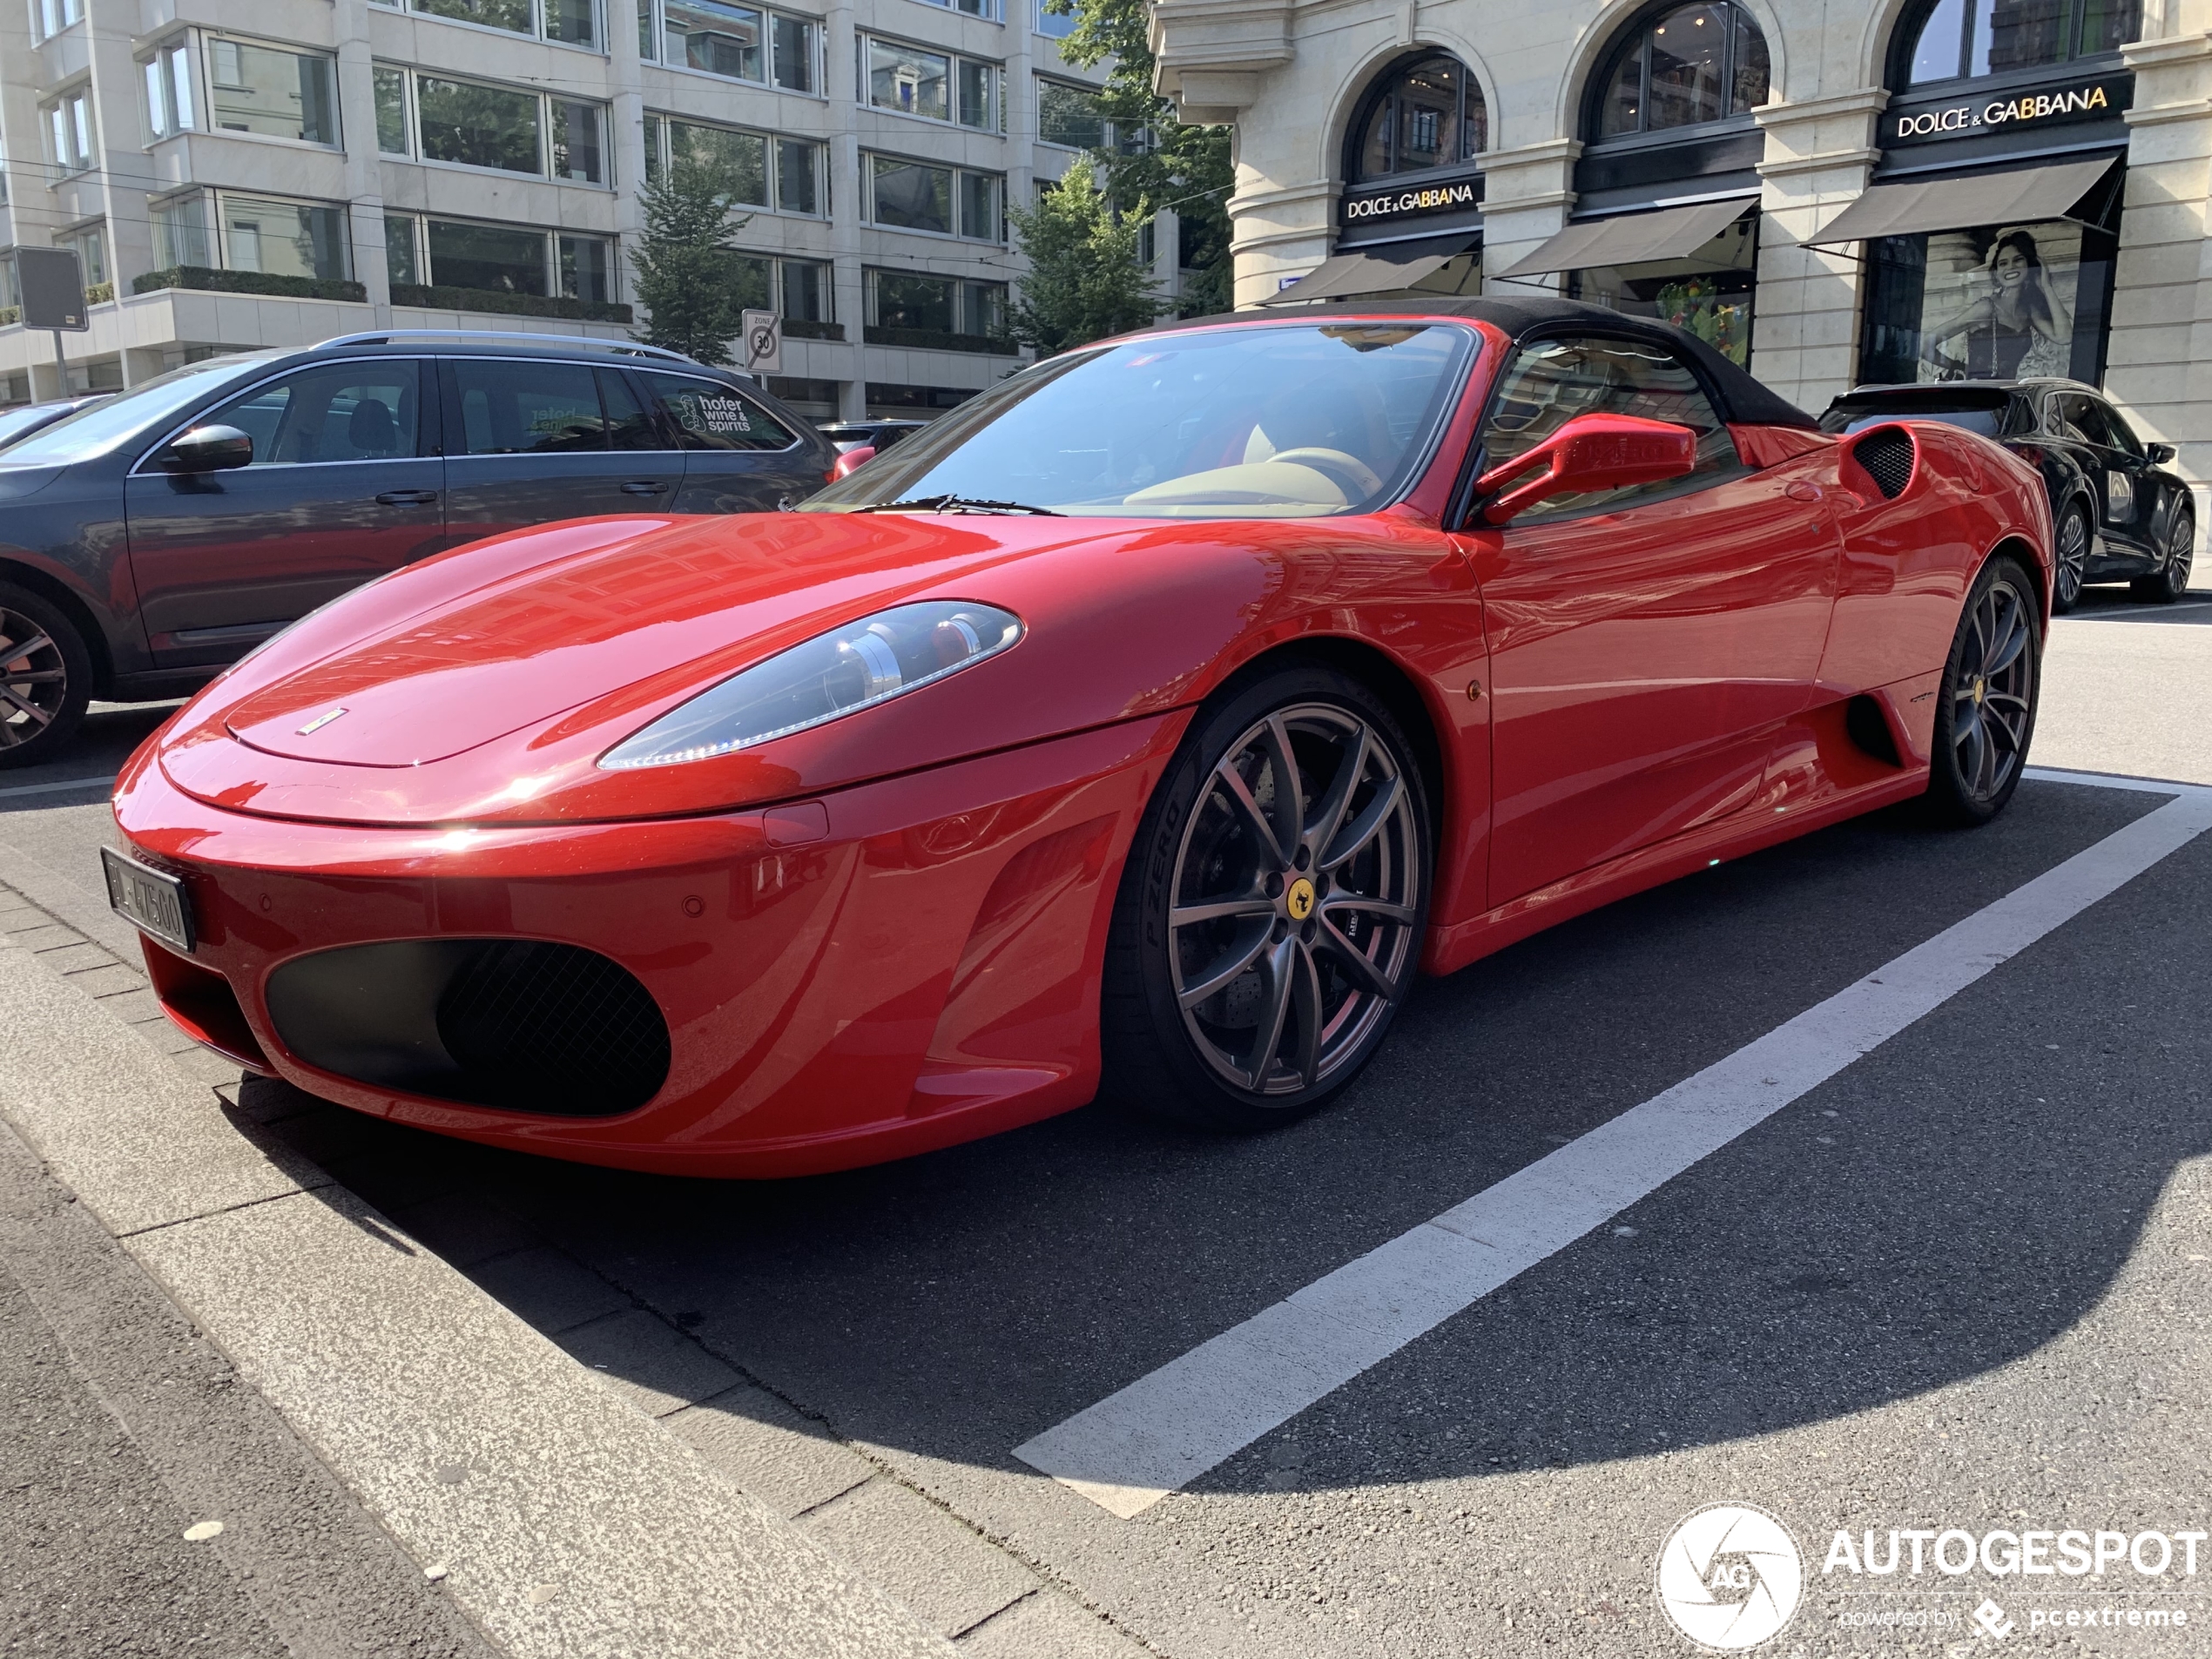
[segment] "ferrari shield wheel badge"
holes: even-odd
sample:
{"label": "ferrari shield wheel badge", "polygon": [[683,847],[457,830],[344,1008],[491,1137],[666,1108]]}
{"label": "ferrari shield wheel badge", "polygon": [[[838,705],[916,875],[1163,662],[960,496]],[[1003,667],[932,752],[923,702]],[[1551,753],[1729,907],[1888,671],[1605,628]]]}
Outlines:
{"label": "ferrari shield wheel badge", "polygon": [[1292,921],[1304,921],[1311,915],[1315,905],[1316,894],[1312,881],[1301,876],[1291,883],[1285,894],[1287,913]]}
{"label": "ferrari shield wheel badge", "polygon": [[1803,1561],[1792,1536],[1778,1520],[1764,1510],[1743,1504],[1721,1503],[1701,1507],[1681,1521],[1664,1541],[1656,1563],[1656,1587],[1660,1603],[1676,1627],[1694,1642],[1710,1649],[1728,1651],[1753,1649],[1780,1632],[1794,1615],[1802,1595]]}

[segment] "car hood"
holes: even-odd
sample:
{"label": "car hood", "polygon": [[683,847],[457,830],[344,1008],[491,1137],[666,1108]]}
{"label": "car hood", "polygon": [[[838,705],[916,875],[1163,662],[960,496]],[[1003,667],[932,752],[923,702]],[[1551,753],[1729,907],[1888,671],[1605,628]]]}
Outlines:
{"label": "car hood", "polygon": [[[1148,713],[1201,696],[1201,681],[1282,588],[1280,551],[1247,544],[1236,525],[1080,519],[820,513],[579,521],[517,533],[429,560],[356,591],[278,637],[190,703],[159,738],[158,763],[176,786],[213,805],[279,816],[388,825],[570,822],[711,812],[779,800]],[[1022,617],[1026,635],[1015,648],[912,695],[754,748],[687,765],[610,772],[596,764],[609,748],[701,691],[777,651],[886,606],[927,597],[994,604]],[[1435,532],[1386,520],[1332,521],[1331,542],[1393,541]],[[1275,543],[1305,533],[1285,525],[1269,531]]]}

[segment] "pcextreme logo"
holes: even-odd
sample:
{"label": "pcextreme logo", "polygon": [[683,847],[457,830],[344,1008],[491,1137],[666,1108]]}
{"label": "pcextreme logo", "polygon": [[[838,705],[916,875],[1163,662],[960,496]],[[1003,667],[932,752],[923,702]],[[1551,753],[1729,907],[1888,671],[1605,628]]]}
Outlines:
{"label": "pcextreme logo", "polygon": [[1656,1566],[1656,1589],[1661,1605],[1677,1629],[1698,1645],[1718,1651],[1741,1651],[1764,1643],[1785,1628],[1797,1609],[1803,1589],[1803,1560],[1791,1534],[1775,1516],[1752,1505],[1718,1502],[1699,1508],[1679,1522],[1662,1545]]}

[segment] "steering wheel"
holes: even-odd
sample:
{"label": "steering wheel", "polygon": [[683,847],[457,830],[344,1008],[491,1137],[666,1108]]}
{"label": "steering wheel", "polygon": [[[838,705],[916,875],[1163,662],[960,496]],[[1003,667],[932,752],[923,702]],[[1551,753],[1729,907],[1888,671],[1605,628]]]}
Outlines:
{"label": "steering wheel", "polygon": [[1385,482],[1366,463],[1349,453],[1320,446],[1280,450],[1266,458],[1271,462],[1299,462],[1321,472],[1341,488],[1348,481],[1355,489],[1346,491],[1347,502],[1366,499],[1382,492]]}

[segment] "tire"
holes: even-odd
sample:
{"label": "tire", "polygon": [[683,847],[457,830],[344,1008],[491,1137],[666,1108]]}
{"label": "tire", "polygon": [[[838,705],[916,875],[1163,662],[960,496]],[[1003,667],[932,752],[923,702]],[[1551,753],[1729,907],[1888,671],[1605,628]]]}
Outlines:
{"label": "tire", "polygon": [[[1120,885],[1108,942],[1102,1011],[1103,1096],[1154,1116],[1216,1130],[1255,1131],[1286,1124],[1318,1109],[1350,1083],[1372,1056],[1413,986],[1426,921],[1433,856],[1426,788],[1413,750],[1385,703],[1358,680],[1319,664],[1283,668],[1224,696],[1196,719],[1143,815]],[[1298,779],[1296,829],[1278,809],[1278,780],[1287,772]]]}
{"label": "tire", "polygon": [[2054,535],[2054,570],[2053,610],[2055,614],[2065,614],[2075,609],[2080,596],[2091,538],[2088,514],[2079,499],[2070,504],[2060,516]]}
{"label": "tire", "polygon": [[2135,579],[2131,584],[2131,596],[2139,602],[2152,604],[2174,604],[2188,591],[2193,560],[2195,533],[2193,513],[2186,508],[2176,510],[2168,529],[2165,560],[2158,572]]}
{"label": "tire", "polygon": [[0,768],[26,766],[48,761],[61,752],[81,725],[90,698],[92,671],[89,652],[77,628],[59,608],[38,594],[9,583],[0,583]]}
{"label": "tire", "polygon": [[2002,555],[1986,564],[1971,588],[1946,665],[1938,702],[1927,805],[1937,822],[1966,827],[1985,824],[2001,812],[2017,788],[2033,737],[2040,686],[2041,628],[2033,579],[2016,559]]}

